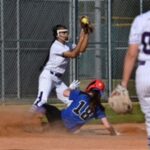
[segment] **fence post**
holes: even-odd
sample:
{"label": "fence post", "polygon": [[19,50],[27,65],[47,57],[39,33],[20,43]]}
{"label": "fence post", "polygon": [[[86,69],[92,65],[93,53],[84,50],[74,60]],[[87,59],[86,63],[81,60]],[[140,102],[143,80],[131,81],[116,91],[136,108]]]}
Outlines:
{"label": "fence post", "polygon": [[112,49],[111,40],[111,19],[112,17],[111,14],[112,16],[111,11],[112,11],[111,8],[111,0],[108,0],[108,92],[109,96],[110,96],[112,89],[112,66],[111,62],[112,64],[111,55],[111,47]]}
{"label": "fence post", "polygon": [[95,70],[96,78],[102,78],[101,67],[101,57],[102,59],[101,53],[101,49],[100,51],[101,47],[100,43],[101,41],[101,1],[97,0],[95,0],[95,44],[96,42],[95,47],[96,51],[95,54],[96,58],[95,56]]}
{"label": "fence post", "polygon": [[[72,11],[72,34],[73,42],[76,43],[77,39],[77,32],[78,18],[78,0],[72,0],[72,8],[73,6]],[[70,83],[73,79],[77,79],[78,77],[77,61],[76,59],[75,59],[72,60],[72,66],[71,64],[72,68],[71,67],[72,76],[70,78]]]}
{"label": "fence post", "polygon": [[140,0],[140,14],[142,14],[143,10],[143,0]]}
{"label": "fence post", "polygon": [[2,81],[1,86],[1,94],[2,102],[4,102],[5,96],[5,85],[4,70],[4,2],[5,1],[1,0],[1,43],[2,41],[1,46],[1,76],[2,80],[1,83]]}
{"label": "fence post", "polygon": [[17,24],[16,22],[17,26],[16,30],[17,34],[17,98],[20,99],[20,12],[19,8],[20,0],[17,0],[16,3],[17,6],[16,7],[17,11],[16,9],[16,18]]}

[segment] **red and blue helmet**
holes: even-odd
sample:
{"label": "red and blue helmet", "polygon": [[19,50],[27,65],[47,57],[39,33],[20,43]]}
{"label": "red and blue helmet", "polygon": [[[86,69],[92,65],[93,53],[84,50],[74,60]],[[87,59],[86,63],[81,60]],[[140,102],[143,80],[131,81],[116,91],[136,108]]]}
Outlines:
{"label": "red and blue helmet", "polygon": [[101,80],[94,80],[92,81],[91,81],[87,87],[86,86],[85,92],[89,92],[93,90],[99,91],[101,97],[105,89],[105,85],[103,81]]}

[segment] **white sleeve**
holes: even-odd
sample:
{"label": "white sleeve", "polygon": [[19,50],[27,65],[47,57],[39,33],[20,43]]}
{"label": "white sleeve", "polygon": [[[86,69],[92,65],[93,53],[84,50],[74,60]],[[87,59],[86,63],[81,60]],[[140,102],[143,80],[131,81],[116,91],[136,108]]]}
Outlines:
{"label": "white sleeve", "polygon": [[56,45],[52,45],[51,48],[50,52],[51,50],[51,54],[58,55],[62,56],[64,52],[62,47]]}
{"label": "white sleeve", "polygon": [[140,44],[141,38],[141,28],[140,17],[139,16],[135,18],[131,26],[129,37],[129,44]]}
{"label": "white sleeve", "polygon": [[70,51],[71,51],[77,46],[75,45],[77,44],[73,43],[68,42],[67,45],[68,46]]}

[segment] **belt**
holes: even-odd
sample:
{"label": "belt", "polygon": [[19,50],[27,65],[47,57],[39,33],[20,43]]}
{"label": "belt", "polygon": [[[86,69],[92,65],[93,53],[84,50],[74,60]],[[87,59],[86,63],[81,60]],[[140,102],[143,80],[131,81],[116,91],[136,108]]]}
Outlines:
{"label": "belt", "polygon": [[146,61],[139,60],[138,63],[138,65],[145,65]]}
{"label": "belt", "polygon": [[60,73],[55,73],[57,72],[50,71],[51,74],[56,76],[57,77],[59,78],[63,75]]}

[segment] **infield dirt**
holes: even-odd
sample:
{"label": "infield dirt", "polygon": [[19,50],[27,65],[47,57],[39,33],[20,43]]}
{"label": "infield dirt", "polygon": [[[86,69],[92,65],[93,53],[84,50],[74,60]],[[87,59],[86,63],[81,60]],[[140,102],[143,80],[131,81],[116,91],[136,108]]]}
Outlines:
{"label": "infield dirt", "polygon": [[25,117],[28,117],[26,110],[18,106],[5,106],[0,108],[0,150],[147,150],[147,140],[145,126],[144,124],[115,124],[114,127],[122,134],[119,136],[110,136],[107,130],[101,125],[86,125],[82,127],[80,133],[72,135],[65,132],[60,129],[53,130],[47,129],[49,130],[43,130],[40,123],[40,119],[29,120]]}

